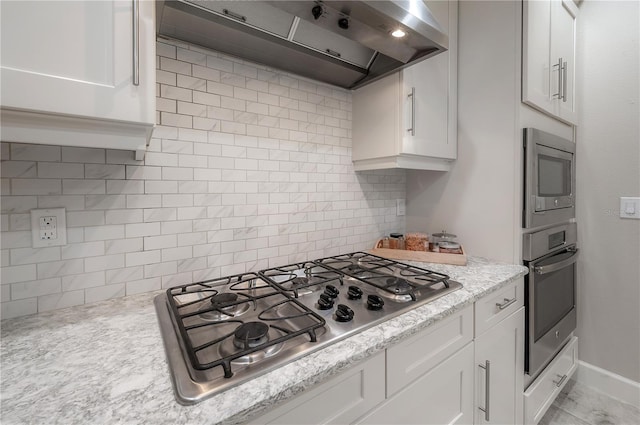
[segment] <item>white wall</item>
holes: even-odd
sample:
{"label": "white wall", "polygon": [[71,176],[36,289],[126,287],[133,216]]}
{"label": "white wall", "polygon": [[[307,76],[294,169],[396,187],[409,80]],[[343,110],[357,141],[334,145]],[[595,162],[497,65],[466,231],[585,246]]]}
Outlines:
{"label": "white wall", "polygon": [[581,3],[578,25],[578,65],[580,70],[577,82],[580,95],[579,125],[577,132],[577,218],[581,256],[578,264],[579,268],[578,332],[580,339],[580,356],[582,360],[635,381],[640,382],[640,220],[620,219],[619,212],[619,196],[640,196],[640,115],[639,102],[640,10],[638,1],[588,1]]}
{"label": "white wall", "polygon": [[[5,318],[102,300],[211,278],[367,248],[383,234],[404,229],[404,217],[396,217],[396,200],[405,198],[405,171],[354,172],[351,162],[351,94],[344,90],[285,74],[213,52],[165,40],[157,44],[157,94],[158,124],[144,162],[133,161],[133,152],[2,143],[1,230],[1,314]],[[69,244],[63,247],[31,249],[30,208],[66,207]]]}

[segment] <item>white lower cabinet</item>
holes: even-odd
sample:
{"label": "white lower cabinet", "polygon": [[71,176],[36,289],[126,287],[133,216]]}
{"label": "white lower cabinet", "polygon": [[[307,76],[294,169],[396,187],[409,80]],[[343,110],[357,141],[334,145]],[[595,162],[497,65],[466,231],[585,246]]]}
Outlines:
{"label": "white lower cabinet", "polygon": [[570,341],[565,346],[545,369],[543,373],[532,382],[524,393],[524,419],[526,424],[537,424],[544,415],[552,403],[577,369],[578,353],[578,337],[572,337]]}
{"label": "white lower cabinet", "polygon": [[361,424],[469,424],[473,423],[473,344],[469,343],[446,360],[420,377],[356,423]]}
{"label": "white lower cabinet", "polygon": [[313,388],[262,416],[252,420],[250,424],[342,424],[353,423],[356,419],[382,402],[385,396],[385,352],[382,352],[345,372]]}
{"label": "white lower cabinet", "polygon": [[475,424],[521,424],[523,420],[523,415],[524,345],[524,306],[497,324],[475,339],[475,370],[476,374],[475,397]]}

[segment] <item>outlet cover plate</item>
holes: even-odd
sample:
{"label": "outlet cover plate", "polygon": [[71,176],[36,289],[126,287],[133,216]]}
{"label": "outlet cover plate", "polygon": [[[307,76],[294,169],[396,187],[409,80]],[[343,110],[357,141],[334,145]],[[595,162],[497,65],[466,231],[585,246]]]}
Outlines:
{"label": "outlet cover plate", "polygon": [[62,246],[67,244],[66,231],[66,212],[65,208],[53,208],[51,209],[37,209],[31,210],[32,246],[36,248],[58,246]]}
{"label": "outlet cover plate", "polygon": [[396,215],[399,216],[405,216],[406,214],[406,204],[405,199],[396,199]]}

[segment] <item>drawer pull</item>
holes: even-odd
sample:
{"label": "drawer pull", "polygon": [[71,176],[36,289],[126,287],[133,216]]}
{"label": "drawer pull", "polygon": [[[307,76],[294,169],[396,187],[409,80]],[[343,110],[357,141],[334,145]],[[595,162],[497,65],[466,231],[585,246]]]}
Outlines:
{"label": "drawer pull", "polygon": [[504,298],[504,302],[502,303],[496,303],[496,306],[501,310],[502,310],[513,304],[517,301],[517,297],[511,298],[513,299]]}
{"label": "drawer pull", "polygon": [[478,365],[480,368],[485,370],[485,408],[478,407],[485,415],[485,421],[490,421],[490,361],[486,360],[484,365]]}
{"label": "drawer pull", "polygon": [[566,374],[562,376],[558,375],[561,379],[558,381],[553,381],[554,384],[558,387],[560,387],[567,378],[567,376]]}

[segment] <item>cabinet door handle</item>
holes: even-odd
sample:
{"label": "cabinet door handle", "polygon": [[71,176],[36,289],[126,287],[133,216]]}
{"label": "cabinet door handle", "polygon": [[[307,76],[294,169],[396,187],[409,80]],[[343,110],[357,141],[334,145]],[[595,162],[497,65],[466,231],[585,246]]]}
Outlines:
{"label": "cabinet door handle", "polygon": [[132,0],[133,30],[133,84],[137,87],[139,84],[139,49],[140,45],[139,36],[139,0]]}
{"label": "cabinet door handle", "polygon": [[504,298],[504,302],[502,303],[496,303],[496,306],[501,310],[505,309],[506,308],[511,305],[517,301],[517,297],[511,298],[513,299]]}
{"label": "cabinet door handle", "polygon": [[227,9],[223,9],[223,13],[227,16],[238,21],[242,22],[246,22],[247,20],[248,19],[244,16],[233,12]]}
{"label": "cabinet door handle", "polygon": [[411,98],[411,126],[407,131],[411,133],[411,136],[415,136],[415,87],[412,87],[411,91],[412,92],[407,95],[407,97]]}
{"label": "cabinet door handle", "polygon": [[562,66],[563,62],[561,57],[559,59],[558,63],[553,65],[554,69],[556,66],[558,69],[558,92],[552,95],[555,98],[561,99],[563,91],[562,88],[563,77]]}
{"label": "cabinet door handle", "polygon": [[563,64],[562,71],[563,76],[562,91],[562,98],[563,102],[567,102],[567,76],[568,70],[567,63],[566,60]]}
{"label": "cabinet door handle", "polygon": [[338,58],[341,58],[341,54],[339,52],[332,50],[328,48],[324,50],[330,55],[334,56]]}
{"label": "cabinet door handle", "polygon": [[490,421],[490,361],[486,360],[484,365],[478,365],[480,368],[485,370],[485,408],[478,407],[485,415],[485,421]]}
{"label": "cabinet door handle", "polygon": [[554,384],[558,387],[560,387],[567,378],[568,377],[566,374],[562,376],[558,375],[561,379],[558,381],[553,381]]}

